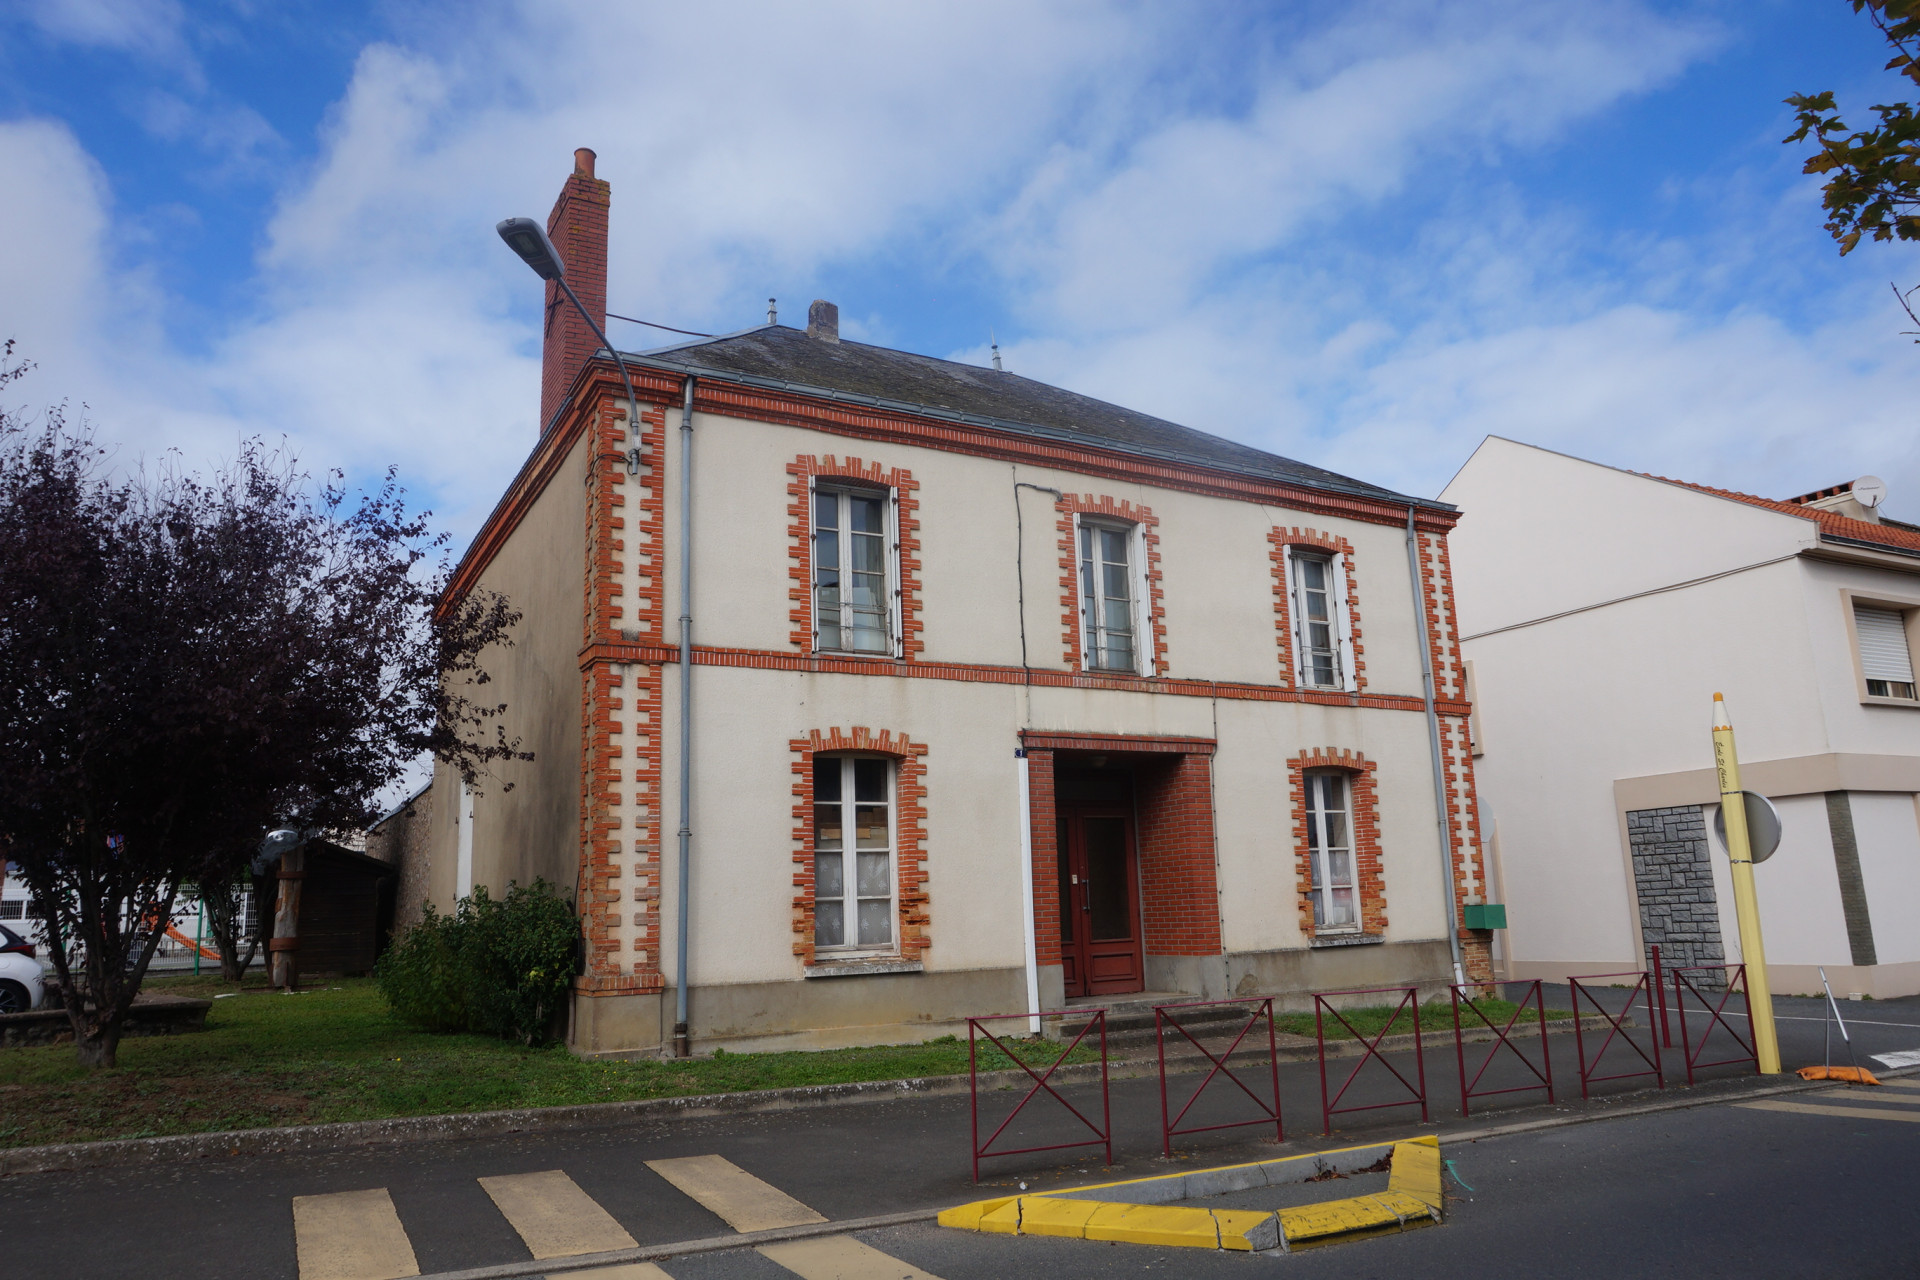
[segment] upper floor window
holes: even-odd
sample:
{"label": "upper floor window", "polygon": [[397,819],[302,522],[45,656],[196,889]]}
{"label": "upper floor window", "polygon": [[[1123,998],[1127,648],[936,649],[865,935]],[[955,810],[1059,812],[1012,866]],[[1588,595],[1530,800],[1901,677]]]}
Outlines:
{"label": "upper floor window", "polygon": [[1855,604],[1854,611],[1861,669],[1869,696],[1916,699],[1916,685],[1908,639],[1905,614],[1896,609]]}
{"label": "upper floor window", "polygon": [[815,487],[813,505],[814,634],[816,650],[891,654],[894,650],[893,572],[890,497],[886,492],[822,485]]}
{"label": "upper floor window", "polygon": [[1289,589],[1292,598],[1297,675],[1301,686],[1326,689],[1348,688],[1344,645],[1346,622],[1339,586],[1344,571],[1338,555],[1295,549],[1289,549]]}
{"label": "upper floor window", "polygon": [[1083,651],[1087,665],[1095,670],[1138,671],[1138,625],[1135,540],[1136,526],[1081,520],[1078,527]]}
{"label": "upper floor window", "polygon": [[1337,931],[1357,928],[1359,924],[1352,828],[1350,775],[1338,770],[1310,770],[1304,774],[1310,867],[1310,893],[1315,931]]}
{"label": "upper floor window", "polygon": [[873,950],[893,947],[894,890],[892,801],[894,764],[884,757],[818,756],[814,760],[814,941],[817,949]]}

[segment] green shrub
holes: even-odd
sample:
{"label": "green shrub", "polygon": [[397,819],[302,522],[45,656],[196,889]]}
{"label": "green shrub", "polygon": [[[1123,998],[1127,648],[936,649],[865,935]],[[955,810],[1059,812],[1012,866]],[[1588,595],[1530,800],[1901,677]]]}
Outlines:
{"label": "green shrub", "polygon": [[453,916],[441,917],[429,907],[421,921],[401,934],[377,966],[376,979],[392,1011],[407,1022],[434,1031],[470,1030],[532,1045],[547,1040],[575,973],[579,927],[571,905],[541,879],[529,887],[510,883],[505,898],[493,900],[483,885],[457,903]]}

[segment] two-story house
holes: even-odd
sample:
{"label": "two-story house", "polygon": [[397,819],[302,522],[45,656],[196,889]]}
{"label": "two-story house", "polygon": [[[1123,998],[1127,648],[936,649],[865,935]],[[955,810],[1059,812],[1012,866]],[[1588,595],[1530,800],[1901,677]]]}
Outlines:
{"label": "two-story house", "polygon": [[1713,693],[1724,692],[1738,738],[1744,787],[1770,797],[1783,821],[1779,849],[1754,869],[1772,990],[1818,994],[1823,966],[1836,992],[1884,997],[1920,993],[1920,717],[1912,655],[1920,634],[1920,528],[1881,517],[1876,485],[1841,484],[1781,502],[1617,469],[1490,436],[1444,492],[1471,513],[1453,539],[1462,641],[1472,676],[1476,759],[1496,892],[1509,909],[1499,957],[1508,976],[1546,979],[1642,968],[1658,944],[1665,966],[1739,962],[1727,855],[1710,831],[1719,800],[1710,735]]}
{"label": "two-story house", "polygon": [[[451,593],[495,589],[525,613],[513,645],[492,664],[512,728],[537,755],[469,793],[444,769],[433,785],[427,895],[442,908],[473,886],[542,877],[576,889],[589,947],[571,1037],[583,1053],[672,1046],[684,983],[690,1047],[881,1043],[945,1034],[966,1014],[1024,1012],[1146,991],[1222,997],[1451,980],[1487,973],[1487,935],[1460,930],[1457,905],[1485,894],[1445,542],[1457,512],[1010,373],[843,340],[834,306],[816,301],[803,328],[775,324],[625,355],[640,404],[630,419],[616,366],[550,286],[541,418],[530,456],[459,564]],[[585,305],[603,314],[609,188],[582,151],[547,226]]]}

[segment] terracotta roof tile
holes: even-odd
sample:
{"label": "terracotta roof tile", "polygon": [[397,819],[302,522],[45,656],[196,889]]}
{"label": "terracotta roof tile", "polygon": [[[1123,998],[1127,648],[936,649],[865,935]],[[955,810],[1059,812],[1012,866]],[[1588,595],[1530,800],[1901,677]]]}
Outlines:
{"label": "terracotta roof tile", "polygon": [[1648,473],[1638,473],[1659,481],[1786,514],[1816,521],[1822,534],[1855,541],[1876,544],[1920,553],[1920,530],[1897,524],[1884,524],[1859,520],[1822,508],[1782,501]]}

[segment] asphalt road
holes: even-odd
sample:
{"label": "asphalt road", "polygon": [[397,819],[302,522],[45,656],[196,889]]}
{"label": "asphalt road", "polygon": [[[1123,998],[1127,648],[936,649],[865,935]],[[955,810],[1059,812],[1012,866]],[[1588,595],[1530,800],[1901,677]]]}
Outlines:
{"label": "asphalt road", "polygon": [[[947,1206],[1024,1183],[1035,1189],[1270,1157],[1277,1149],[1250,1130],[1183,1141],[1177,1165],[1160,1158],[1158,1085],[1150,1078],[1112,1085],[1116,1165],[1103,1169],[1097,1149],[990,1161],[978,1190],[968,1175],[966,1097],[940,1097],[702,1119],[660,1120],[599,1129],[20,1177],[0,1181],[0,1276],[30,1280],[218,1280],[297,1276],[293,1198],[383,1188],[420,1270],[427,1274],[528,1260],[529,1244],[479,1181],[558,1170],[640,1245],[728,1236],[735,1225],[646,1166],[649,1160],[716,1155],[834,1221]],[[1714,1106],[1449,1146],[1466,1191],[1445,1228],[1267,1260],[1025,1238],[1006,1241],[914,1225],[861,1235],[869,1244],[944,1280],[993,1275],[1209,1274],[1208,1267],[1309,1266],[1333,1275],[1383,1275],[1411,1264],[1433,1274],[1692,1275],[1763,1274],[1919,1274],[1920,1125]],[[1563,1118],[1582,1112],[1570,1035],[1553,1036],[1557,1104],[1530,1093],[1490,1099],[1461,1120],[1451,1037],[1429,1045],[1426,1062],[1431,1114],[1442,1136],[1511,1122]],[[1332,1140],[1321,1138],[1317,1066],[1298,1062],[1281,1070],[1290,1152],[1429,1131],[1413,1107],[1352,1115]],[[1847,1005],[1862,1055],[1920,1049],[1920,999]],[[662,1262],[669,1277],[790,1275],[761,1255],[731,1250]],[[1820,1060],[1819,1003],[1777,1002],[1788,1066]],[[1668,1097],[1629,1079],[1598,1086],[1589,1111],[1617,1110]],[[1374,1063],[1349,1101],[1395,1100],[1401,1088]],[[1751,1069],[1718,1068],[1700,1096],[1752,1088]],[[1029,1138],[1071,1136],[1074,1122],[1056,1111],[1025,1131]],[[1231,1117],[1232,1093],[1216,1086],[1192,1118]],[[1483,1083],[1527,1083],[1524,1067],[1501,1060]],[[1675,1049],[1662,1055],[1671,1085],[1684,1079],[1676,1025]],[[1097,1113],[1097,1088],[1062,1090],[1089,1113]],[[1624,1071],[1637,1063],[1618,1043],[1607,1062]],[[989,1114],[1003,1114],[1015,1095],[986,1098]],[[1411,1079],[1418,1076],[1405,1054],[1392,1059]]]}

